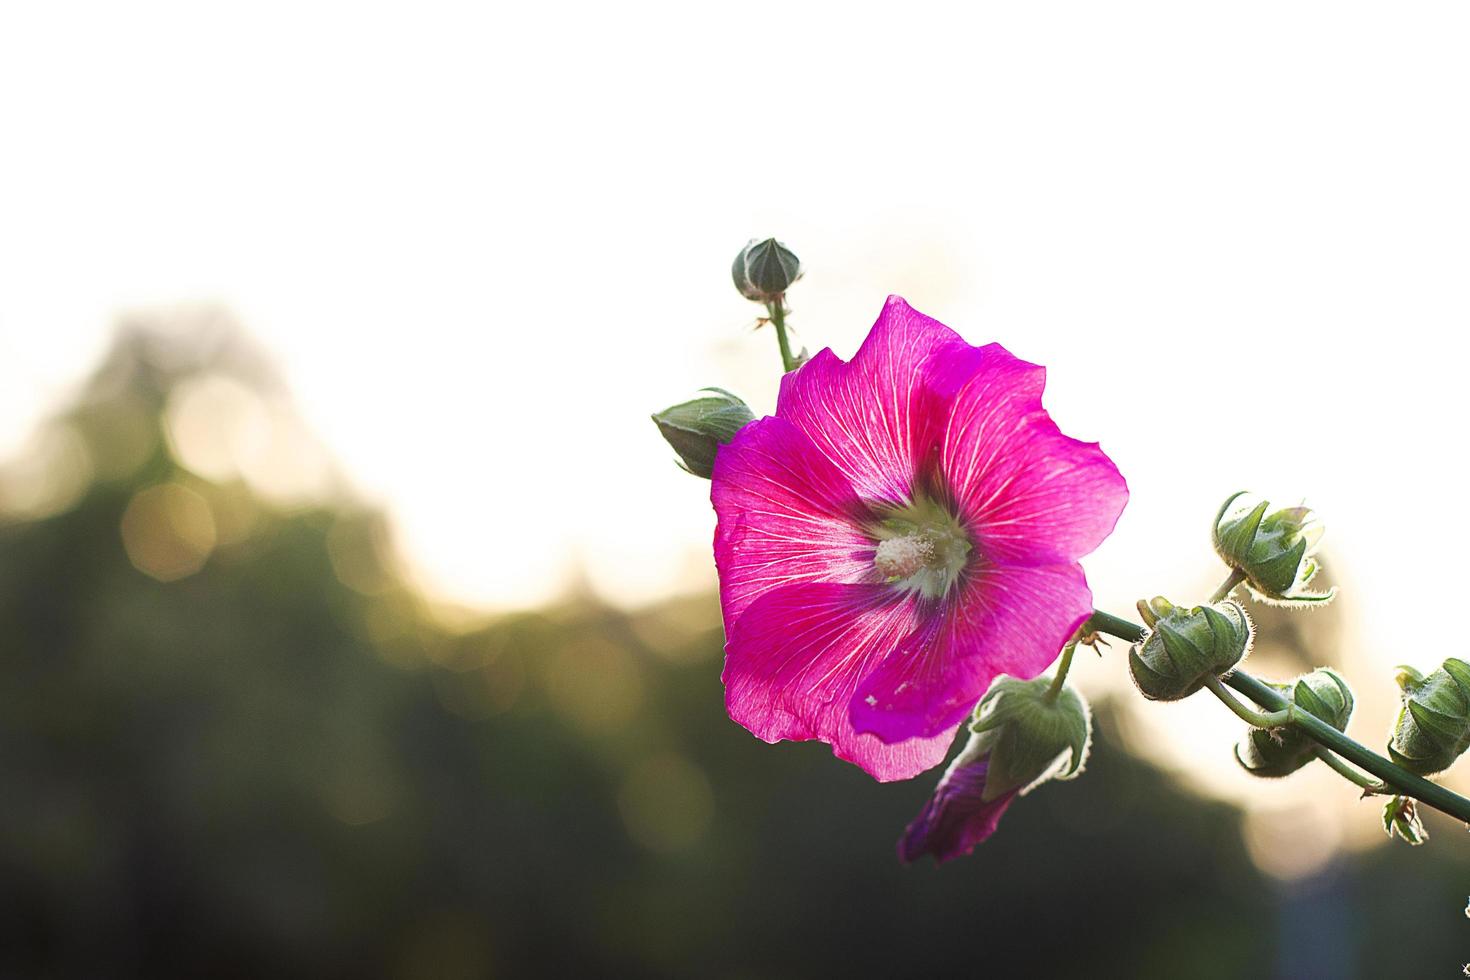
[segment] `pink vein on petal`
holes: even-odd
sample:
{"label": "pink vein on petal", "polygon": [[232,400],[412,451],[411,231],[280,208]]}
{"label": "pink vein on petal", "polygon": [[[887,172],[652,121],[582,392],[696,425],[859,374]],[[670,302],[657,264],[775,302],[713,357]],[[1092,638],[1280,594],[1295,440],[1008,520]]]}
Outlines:
{"label": "pink vein on petal", "polygon": [[982,364],[955,396],[943,440],[941,466],[963,518],[968,522],[982,556],[999,564],[1048,564],[1074,561],[1095,549],[1112,530],[1127,500],[1127,486],[1118,470],[1097,444],[1078,441],[1063,434],[1041,406],[1045,369],[1015,358],[993,344]]}
{"label": "pink vein on petal", "polygon": [[865,499],[899,504],[911,499],[917,470],[937,448],[946,420],[949,389],[962,380],[976,352],[948,327],[912,309],[899,297],[890,297],[869,335],[851,362],[845,362],[826,348],[798,371],[784,376],[776,413],[803,430]]}
{"label": "pink vein on petal", "polygon": [[853,729],[848,706],[858,681],[886,657],[922,622],[920,602],[883,586],[801,582],[768,592],[755,601],[737,622],[727,642],[725,671],[726,703],[731,718],[765,741],[820,739],[832,745],[835,755],[857,764],[881,781],[909,778],[941,762],[952,739],[953,732],[892,744]]}
{"label": "pink vein on petal", "polygon": [[770,417],[749,423],[717,454],[711,493],[718,519],[714,547],[727,632],[748,606],[766,592],[790,583],[809,581],[855,582],[871,576],[873,543],[857,524],[864,510],[845,478],[796,427],[782,418]]}
{"label": "pink vein on petal", "polygon": [[855,729],[892,742],[949,730],[964,720],[996,677],[1004,673],[1024,680],[1037,676],[1055,660],[1062,643],[1092,612],[1091,594],[1079,564],[978,568],[960,584],[960,593],[942,614],[906,638],[855,690],[849,704]]}

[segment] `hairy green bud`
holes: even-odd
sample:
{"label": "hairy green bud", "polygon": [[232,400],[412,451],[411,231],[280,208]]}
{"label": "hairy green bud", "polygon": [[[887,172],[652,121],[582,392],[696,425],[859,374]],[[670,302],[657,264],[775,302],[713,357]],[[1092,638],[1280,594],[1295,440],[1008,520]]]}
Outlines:
{"label": "hairy green bud", "polygon": [[1241,491],[1227,499],[1217,515],[1213,530],[1214,547],[1221,559],[1233,570],[1243,575],[1247,585],[1260,600],[1283,605],[1325,604],[1335,596],[1334,590],[1322,593],[1308,591],[1305,587],[1320,569],[1314,557],[1325,528],[1313,511],[1303,505],[1271,511],[1269,502]]}
{"label": "hairy green bud", "polygon": [[1188,608],[1177,607],[1161,596],[1148,601],[1139,600],[1138,609],[1150,631],[1129,652],[1130,675],[1143,695],[1151,700],[1170,701],[1185,698],[1201,688],[1207,678],[1227,673],[1245,657],[1251,645],[1254,630],[1242,606],[1232,601]]}
{"label": "hairy green bud", "polygon": [[[1316,757],[1317,743],[1298,729],[1291,727],[1271,730],[1252,728],[1235,748],[1236,757],[1241,766],[1254,775],[1269,778],[1284,777],[1298,770]],[[1288,700],[1340,731],[1345,731],[1354,707],[1353,694],[1343,678],[1333,669],[1322,667],[1302,676],[1290,684],[1270,684]]]}
{"label": "hairy green bud", "polygon": [[1399,666],[1396,678],[1402,692],[1402,705],[1389,740],[1388,751],[1394,762],[1420,775],[1427,775],[1446,770],[1470,745],[1470,664],[1455,658],[1447,658],[1440,667],[1426,677],[1410,667]]}
{"label": "hairy green bud", "polygon": [[728,443],[743,426],[753,420],[753,414],[746,404],[733,394],[718,388],[705,388],[701,397],[669,408],[651,416],[662,435],[679,456],[683,467],[690,473],[707,479],[711,477],[716,454],[720,446]]}
{"label": "hairy green bud", "polygon": [[1016,788],[1025,791],[1051,779],[1070,779],[1080,773],[1090,747],[1091,717],[1087,703],[1075,689],[1065,685],[1053,698],[1050,693],[1051,677],[1042,677],[1028,682],[1004,676],[995,682],[976,708],[970,730],[989,739],[990,762],[982,798],[986,803]]}

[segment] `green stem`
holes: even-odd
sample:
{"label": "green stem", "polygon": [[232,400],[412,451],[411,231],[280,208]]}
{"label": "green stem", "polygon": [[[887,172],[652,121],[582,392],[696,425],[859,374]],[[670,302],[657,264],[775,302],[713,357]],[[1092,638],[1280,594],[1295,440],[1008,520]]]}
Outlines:
{"label": "green stem", "polygon": [[1223,685],[1218,677],[1212,676],[1205,679],[1205,686],[1233,712],[1248,724],[1255,728],[1270,729],[1283,727],[1292,721],[1294,713],[1289,705],[1286,709],[1266,714],[1255,711],[1233,696]]}
{"label": "green stem", "polygon": [[[1294,722],[1303,732],[1321,745],[1377,777],[1401,795],[1412,797],[1466,823],[1470,823],[1470,800],[1403,768],[1366,748],[1327,723],[1306,712],[1297,712]],[[1238,671],[1225,680],[1227,684],[1263,707],[1270,709],[1280,708],[1286,703],[1284,697],[1267,685],[1248,675]]]}
{"label": "green stem", "polygon": [[785,324],[784,296],[778,296],[767,305],[767,309],[778,340],[784,371],[789,373],[797,367],[795,359],[791,351]]}
{"label": "green stem", "polygon": [[1208,601],[1212,603],[1218,602],[1228,597],[1233,590],[1245,580],[1245,575],[1238,570],[1233,570],[1230,575],[1212,595]]}
{"label": "green stem", "polygon": [[1070,669],[1078,642],[1074,640],[1068,642],[1063,648],[1056,675],[1044,696],[1044,700],[1049,703],[1055,701],[1063,688],[1066,677]]}
{"label": "green stem", "polygon": [[[1382,780],[1385,787],[1401,795],[1410,797],[1466,823],[1470,823],[1470,800],[1401,767],[1372,751],[1308,712],[1294,712],[1290,723],[1323,747]],[[1289,708],[1290,702],[1273,688],[1241,670],[1235,670],[1223,682],[1268,711],[1281,711]],[[1132,642],[1138,642],[1147,633],[1143,627],[1111,615],[1095,611],[1089,624],[1092,629]]]}
{"label": "green stem", "polygon": [[1372,779],[1359,772],[1334,754],[1323,748],[1319,747],[1316,753],[1317,757],[1341,776],[1358,786],[1370,792],[1376,793],[1384,791],[1385,787],[1383,783]]}
{"label": "green stem", "polygon": [[1095,609],[1086,627],[1095,632],[1100,632],[1134,643],[1141,641],[1146,633],[1145,628],[1129,621]]}

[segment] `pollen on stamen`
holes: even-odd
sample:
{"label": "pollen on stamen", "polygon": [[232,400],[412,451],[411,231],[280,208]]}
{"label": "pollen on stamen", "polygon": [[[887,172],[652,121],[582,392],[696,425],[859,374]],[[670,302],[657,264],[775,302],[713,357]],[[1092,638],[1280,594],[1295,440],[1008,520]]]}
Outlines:
{"label": "pollen on stamen", "polygon": [[921,570],[933,559],[934,553],[933,543],[926,537],[912,534],[901,537],[885,539],[878,544],[874,559],[874,565],[886,578],[893,579],[907,578]]}

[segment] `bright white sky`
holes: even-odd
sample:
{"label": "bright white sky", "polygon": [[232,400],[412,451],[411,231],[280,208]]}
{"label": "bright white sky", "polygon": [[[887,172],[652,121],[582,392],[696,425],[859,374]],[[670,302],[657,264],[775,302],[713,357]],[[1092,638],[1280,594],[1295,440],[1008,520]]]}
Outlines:
{"label": "bright white sky", "polygon": [[445,596],[497,609],[553,596],[580,569],[603,593],[629,603],[710,585],[708,486],[677,471],[646,416],[703,384],[729,387],[769,411],[778,372],[775,345],[728,283],[729,260],[746,238],[776,234],[797,249],[810,272],[791,297],[802,342],[850,355],[891,291],[980,343],[995,340],[1050,368],[1049,406],[1068,433],[1101,440],[1132,483],[1132,503],[1116,534],[1087,565],[1102,602],[1112,606],[1214,577],[1206,529],[1218,500],[1240,486],[1309,500],[1327,516],[1329,549],[1362,645],[1385,662],[1437,660],[1448,616],[1421,612],[1464,574],[1465,393],[1470,263],[1470,9],[1461,4],[881,4],[242,4],[8,4],[0,15],[0,446],[13,448],[104,351],[116,311],[200,300],[226,303],[277,357],[308,421],[368,496],[388,504],[417,573]]}

